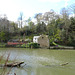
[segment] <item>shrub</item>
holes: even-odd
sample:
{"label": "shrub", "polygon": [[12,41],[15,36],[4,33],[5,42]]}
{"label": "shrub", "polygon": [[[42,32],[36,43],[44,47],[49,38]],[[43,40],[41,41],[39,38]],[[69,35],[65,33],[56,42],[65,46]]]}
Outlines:
{"label": "shrub", "polygon": [[21,46],[22,48],[26,48],[26,44],[22,44]]}
{"label": "shrub", "polygon": [[0,47],[6,47],[6,44],[4,43],[0,43]]}
{"label": "shrub", "polygon": [[21,45],[17,45],[13,47],[20,48],[21,46]]}
{"label": "shrub", "polygon": [[24,48],[30,48],[29,45],[29,43],[25,44],[23,44],[19,47]]}
{"label": "shrub", "polygon": [[39,48],[40,47],[38,43],[32,43],[34,42],[30,43],[29,44],[29,48]]}
{"label": "shrub", "polygon": [[26,46],[26,48],[29,48],[29,43],[27,43]]}

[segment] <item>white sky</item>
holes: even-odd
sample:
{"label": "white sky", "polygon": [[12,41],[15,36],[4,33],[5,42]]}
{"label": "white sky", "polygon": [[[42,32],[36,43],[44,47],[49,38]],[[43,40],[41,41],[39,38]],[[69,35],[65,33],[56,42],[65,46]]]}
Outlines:
{"label": "white sky", "polygon": [[9,20],[13,21],[17,21],[18,18],[20,14],[20,12],[23,12],[23,14],[25,18],[32,17],[37,13],[43,13],[49,11],[51,10],[49,9],[53,9],[57,12],[59,12],[61,8],[66,7],[66,6],[71,4],[75,2],[74,0],[0,0],[0,16],[2,14],[6,14]]}

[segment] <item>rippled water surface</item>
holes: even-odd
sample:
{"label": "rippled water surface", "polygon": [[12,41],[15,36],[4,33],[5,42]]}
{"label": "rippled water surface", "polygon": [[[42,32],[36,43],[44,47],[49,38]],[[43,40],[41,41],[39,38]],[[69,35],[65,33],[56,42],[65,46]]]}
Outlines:
{"label": "rippled water surface", "polygon": [[[17,75],[75,75],[75,50],[56,50],[40,49],[32,49],[16,48],[0,48],[0,55],[1,57],[4,53],[4,58],[5,60],[10,52],[10,55],[9,60],[19,61],[23,61],[26,62],[22,65],[21,66],[23,67],[17,68],[13,68],[11,69],[12,68],[7,68],[6,71],[7,72],[10,70],[11,70],[9,74],[10,75],[14,75],[15,72],[16,74]],[[66,64],[64,63],[68,62],[68,64],[64,66],[61,66],[61,64]],[[0,72],[2,72],[2,68],[0,68]]]}

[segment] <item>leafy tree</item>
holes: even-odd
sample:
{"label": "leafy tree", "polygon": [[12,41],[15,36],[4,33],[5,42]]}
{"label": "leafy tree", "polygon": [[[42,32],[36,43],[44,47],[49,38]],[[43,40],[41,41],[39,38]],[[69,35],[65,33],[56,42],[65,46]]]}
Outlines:
{"label": "leafy tree", "polygon": [[9,32],[9,27],[10,29],[9,24],[10,24],[9,21],[5,15],[3,19],[1,16],[0,21],[0,31],[5,31]]}
{"label": "leafy tree", "polygon": [[31,32],[32,33],[36,33],[36,27],[32,21],[30,22],[29,23],[29,28]]}
{"label": "leafy tree", "polygon": [[0,33],[0,40],[1,42],[5,41],[5,34],[2,30]]}
{"label": "leafy tree", "polygon": [[60,29],[61,31],[63,29],[64,25],[63,19],[62,18],[58,18],[55,23],[55,27]]}
{"label": "leafy tree", "polygon": [[71,17],[70,19],[71,21],[71,25],[70,23],[69,29],[72,33],[73,30],[75,33],[75,18]]}
{"label": "leafy tree", "polygon": [[10,25],[10,33],[14,34],[15,36],[18,32],[19,34],[19,31],[18,24],[14,22],[11,22]]}
{"label": "leafy tree", "polygon": [[36,27],[36,32],[39,34],[45,34],[46,30],[46,25],[43,21],[42,23],[38,23]]}
{"label": "leafy tree", "polygon": [[60,32],[61,32],[59,28],[56,28],[55,23],[57,23],[53,20],[52,22],[48,24],[47,29],[49,40],[51,45],[54,41],[58,41],[62,38],[60,36]]}
{"label": "leafy tree", "polygon": [[64,24],[63,28],[65,32],[65,36],[64,34],[65,38],[66,39],[64,39],[67,45],[68,37],[68,29],[70,25],[69,14],[67,9],[66,8],[62,8],[61,13],[63,17],[62,20],[63,18],[63,24]]}
{"label": "leafy tree", "polygon": [[31,35],[31,33],[29,27],[30,26],[24,26],[24,28],[23,28],[21,33],[23,37],[23,34],[27,35],[25,36]]}
{"label": "leafy tree", "polygon": [[75,46],[75,18],[71,17],[70,20],[71,20],[71,24],[70,24],[69,28],[68,32],[69,30],[69,35],[68,42],[69,40],[69,45],[71,45]]}

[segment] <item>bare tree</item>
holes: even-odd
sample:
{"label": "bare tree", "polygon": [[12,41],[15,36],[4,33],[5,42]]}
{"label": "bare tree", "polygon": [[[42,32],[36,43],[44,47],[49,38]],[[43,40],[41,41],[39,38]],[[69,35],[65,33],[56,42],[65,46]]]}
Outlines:
{"label": "bare tree", "polygon": [[5,31],[9,32],[9,20],[8,20],[6,15],[3,15],[3,17],[0,17],[0,31]]}
{"label": "bare tree", "polygon": [[23,22],[23,12],[20,12],[20,15],[18,19],[19,21],[18,20],[20,28],[22,28]]}
{"label": "bare tree", "polygon": [[75,3],[71,4],[73,5],[68,6],[68,8],[66,9],[68,9],[70,14],[73,14],[74,18],[75,16]]}
{"label": "bare tree", "polygon": [[50,22],[57,17],[55,16],[56,14],[52,8],[50,11],[44,13],[43,18],[43,19],[46,23],[50,23]]}
{"label": "bare tree", "polygon": [[39,23],[42,21],[43,17],[42,13],[38,13],[37,15],[36,13],[34,18],[36,18],[38,24]]}

